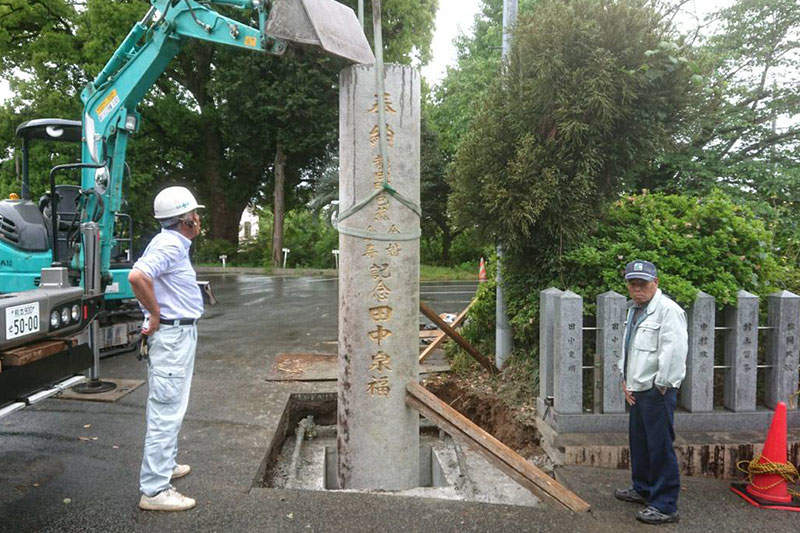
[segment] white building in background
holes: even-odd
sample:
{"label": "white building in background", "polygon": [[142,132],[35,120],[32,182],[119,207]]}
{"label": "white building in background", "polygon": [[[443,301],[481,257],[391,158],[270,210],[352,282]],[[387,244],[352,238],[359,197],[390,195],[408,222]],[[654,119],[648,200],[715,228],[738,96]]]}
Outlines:
{"label": "white building in background", "polygon": [[248,205],[241,214],[239,225],[239,233],[238,238],[239,246],[241,246],[247,242],[253,240],[257,237],[259,230],[259,219],[252,205]]}

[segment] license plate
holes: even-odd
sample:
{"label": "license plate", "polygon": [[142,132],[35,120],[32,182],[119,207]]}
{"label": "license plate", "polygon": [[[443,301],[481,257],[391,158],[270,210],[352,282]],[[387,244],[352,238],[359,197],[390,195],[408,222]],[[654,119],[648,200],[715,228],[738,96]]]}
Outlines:
{"label": "license plate", "polygon": [[7,308],[5,316],[6,332],[6,340],[12,339],[40,331],[39,308],[39,302],[25,304]]}

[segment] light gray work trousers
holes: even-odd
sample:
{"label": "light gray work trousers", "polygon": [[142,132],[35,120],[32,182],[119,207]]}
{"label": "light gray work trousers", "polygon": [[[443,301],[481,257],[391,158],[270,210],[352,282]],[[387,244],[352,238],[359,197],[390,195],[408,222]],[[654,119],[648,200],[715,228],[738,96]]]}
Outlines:
{"label": "light gray work trousers", "polygon": [[149,390],[146,415],[147,426],[142,463],[140,473],[140,491],[147,496],[153,496],[169,488],[172,472],[176,464],[178,435],[188,405],[197,343],[197,325],[174,326],[162,325],[148,339],[148,382]]}

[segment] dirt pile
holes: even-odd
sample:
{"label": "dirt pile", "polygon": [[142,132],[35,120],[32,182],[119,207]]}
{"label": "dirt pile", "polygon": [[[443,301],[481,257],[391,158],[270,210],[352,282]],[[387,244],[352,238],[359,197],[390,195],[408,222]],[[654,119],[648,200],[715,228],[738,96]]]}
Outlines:
{"label": "dirt pile", "polygon": [[438,397],[496,438],[526,458],[536,457],[545,454],[539,445],[539,435],[532,421],[533,409],[525,405],[512,407],[498,394],[494,386],[486,381],[439,375],[425,381],[424,386]]}

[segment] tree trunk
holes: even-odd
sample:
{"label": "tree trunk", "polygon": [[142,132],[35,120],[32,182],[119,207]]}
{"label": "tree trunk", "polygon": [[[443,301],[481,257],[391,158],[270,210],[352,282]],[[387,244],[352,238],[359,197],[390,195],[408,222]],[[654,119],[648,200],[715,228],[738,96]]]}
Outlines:
{"label": "tree trunk", "polygon": [[222,239],[234,244],[238,243],[239,220],[248,198],[239,199],[242,195],[231,196],[225,168],[225,150],[216,107],[213,100],[207,93],[208,83],[212,75],[211,65],[214,57],[214,46],[205,43],[195,42],[190,46],[191,54],[185,53],[178,56],[178,61],[181,65],[184,76],[179,78],[181,82],[197,100],[202,116],[202,141],[201,168],[202,178],[197,185],[195,192],[198,202],[206,206],[203,226],[208,229],[206,234],[209,239]]}
{"label": "tree trunk", "polygon": [[282,266],[282,253],[284,233],[285,185],[285,169],[286,159],[281,142],[276,145],[276,154],[274,162],[274,204],[273,208],[274,216],[272,246],[272,267],[278,267]]}
{"label": "tree trunk", "polygon": [[203,143],[204,147],[203,156],[203,189],[198,196],[198,203],[205,205],[209,216],[206,221],[205,225],[208,229],[207,235],[209,239],[223,239],[234,244],[238,244],[238,234],[241,212],[246,204],[246,199],[243,205],[237,205],[242,202],[232,202],[232,198],[226,195],[226,184],[222,169],[223,151],[220,133],[213,121],[209,121],[204,124],[203,131]]}
{"label": "tree trunk", "polygon": [[441,258],[443,266],[448,266],[450,261],[449,258],[450,254],[450,250],[453,238],[450,233],[449,228],[444,228],[442,235],[442,254]]}
{"label": "tree trunk", "polygon": [[461,234],[462,230],[459,229],[454,231],[448,224],[446,220],[441,220],[438,224],[442,234],[442,251],[441,260],[443,266],[450,266],[450,251],[454,240]]}

